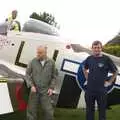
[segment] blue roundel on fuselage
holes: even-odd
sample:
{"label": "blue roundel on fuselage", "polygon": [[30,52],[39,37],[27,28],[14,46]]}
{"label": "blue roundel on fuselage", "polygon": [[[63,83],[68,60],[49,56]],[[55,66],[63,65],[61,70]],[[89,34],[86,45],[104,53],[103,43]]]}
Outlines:
{"label": "blue roundel on fuselage", "polygon": [[[83,70],[84,62],[80,64],[77,74],[77,79],[80,87],[85,91],[86,89],[87,84],[86,83],[86,79],[84,75]],[[110,85],[111,86],[106,87],[106,89],[108,93],[111,92],[114,85],[114,83]],[[109,76],[108,79],[109,80],[111,76]]]}

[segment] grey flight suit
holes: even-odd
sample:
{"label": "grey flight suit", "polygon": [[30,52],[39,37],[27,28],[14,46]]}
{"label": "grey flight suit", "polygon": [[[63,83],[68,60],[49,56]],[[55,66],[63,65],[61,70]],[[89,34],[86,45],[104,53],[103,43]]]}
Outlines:
{"label": "grey flight suit", "polygon": [[44,119],[47,120],[53,120],[53,111],[54,113],[53,107],[51,103],[51,100],[47,93],[47,92],[49,88],[54,89],[56,81],[56,70],[54,61],[48,58],[45,61],[44,65],[42,66],[41,62],[36,58],[34,58],[29,64],[26,71],[26,80],[28,87],[35,86],[36,86],[37,91],[36,93],[30,92],[28,104],[27,111],[27,120],[37,120],[37,115],[39,103],[41,106],[42,110],[44,114]]}

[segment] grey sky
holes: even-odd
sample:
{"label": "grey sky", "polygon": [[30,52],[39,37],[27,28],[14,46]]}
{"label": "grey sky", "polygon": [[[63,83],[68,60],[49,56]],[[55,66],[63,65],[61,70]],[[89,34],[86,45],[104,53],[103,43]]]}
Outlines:
{"label": "grey sky", "polygon": [[120,17],[119,13],[120,9],[119,4],[119,0],[23,0],[3,0],[1,4],[0,11],[0,21],[3,21],[9,14],[13,9],[17,9],[19,13],[18,15],[18,19],[22,24],[26,21],[30,14],[34,11],[39,13],[40,12],[45,11],[51,13],[55,16],[57,22],[60,24],[61,28],[61,34],[67,38],[75,42],[80,43],[83,45],[87,45],[89,46],[92,41],[97,40],[95,39],[100,40],[104,43],[111,39],[119,32],[120,28]]}

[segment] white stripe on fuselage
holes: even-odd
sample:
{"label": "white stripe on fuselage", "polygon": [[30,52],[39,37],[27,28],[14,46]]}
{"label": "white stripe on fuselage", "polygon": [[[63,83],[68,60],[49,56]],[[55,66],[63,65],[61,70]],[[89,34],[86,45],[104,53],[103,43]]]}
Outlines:
{"label": "white stripe on fuselage", "polygon": [[13,112],[13,108],[11,102],[8,89],[7,83],[0,83],[0,114],[3,114]]}

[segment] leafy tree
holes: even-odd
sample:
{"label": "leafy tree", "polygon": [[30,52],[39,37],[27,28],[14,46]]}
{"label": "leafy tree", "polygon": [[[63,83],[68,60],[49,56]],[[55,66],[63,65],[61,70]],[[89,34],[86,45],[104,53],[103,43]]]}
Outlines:
{"label": "leafy tree", "polygon": [[106,45],[103,47],[103,51],[110,54],[120,57],[120,45],[118,44],[114,45]]}
{"label": "leafy tree", "polygon": [[108,41],[106,45],[104,45],[103,50],[105,52],[116,56],[120,57],[120,32],[119,34],[115,36],[112,40]]}
{"label": "leafy tree", "polygon": [[56,21],[54,16],[53,15],[46,12],[41,13],[40,11],[40,14],[39,14],[35,12],[33,12],[30,16],[30,18],[34,18],[35,19],[40,20],[49,24],[59,29],[60,27]]}

